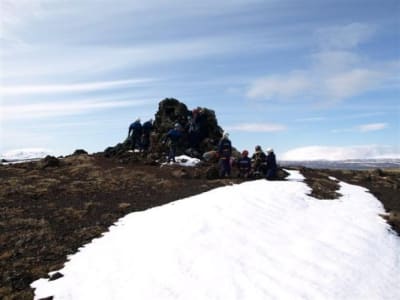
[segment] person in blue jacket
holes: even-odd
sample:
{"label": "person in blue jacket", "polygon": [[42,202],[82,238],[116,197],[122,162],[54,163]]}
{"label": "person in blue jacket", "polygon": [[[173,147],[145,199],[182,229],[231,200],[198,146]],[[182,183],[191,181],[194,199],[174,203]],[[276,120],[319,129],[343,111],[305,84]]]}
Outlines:
{"label": "person in blue jacket", "polygon": [[182,136],[182,128],[180,124],[176,123],[173,129],[170,129],[166,135],[164,142],[167,142],[169,146],[169,152],[167,162],[170,163],[171,161],[176,162],[175,157],[178,144]]}
{"label": "person in blue jacket", "polygon": [[231,142],[229,138],[229,134],[225,132],[219,142],[218,147],[218,152],[220,159],[220,177],[230,176],[231,172],[231,162],[230,162],[232,151],[232,147]]}
{"label": "person in blue jacket", "polygon": [[237,162],[237,164],[239,171],[239,177],[244,178],[248,178],[250,177],[251,169],[251,160],[248,156],[249,152],[246,150],[244,150],[241,155],[241,156]]}
{"label": "person in blue jacket", "polygon": [[276,158],[274,152],[272,148],[268,148],[267,150],[267,154],[266,163],[267,163],[266,170],[266,179],[270,180],[275,179],[276,175],[277,167]]}
{"label": "person in blue jacket", "polygon": [[136,146],[140,148],[141,143],[142,127],[141,123],[140,118],[138,118],[129,126],[128,137],[129,141],[130,140],[131,144],[131,148],[133,151],[136,147]]}

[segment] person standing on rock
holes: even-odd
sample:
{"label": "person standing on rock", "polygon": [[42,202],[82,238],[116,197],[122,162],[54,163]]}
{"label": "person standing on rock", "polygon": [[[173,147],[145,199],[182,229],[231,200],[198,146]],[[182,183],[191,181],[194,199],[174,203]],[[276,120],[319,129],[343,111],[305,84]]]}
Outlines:
{"label": "person standing on rock", "polygon": [[169,164],[172,160],[172,162],[176,162],[175,158],[176,154],[177,147],[182,136],[182,126],[178,123],[176,123],[173,129],[169,130],[163,142],[167,142],[169,147],[169,152],[167,161]]}
{"label": "person standing on rock", "polygon": [[143,123],[142,128],[142,132],[141,147],[144,152],[147,152],[149,148],[150,144],[150,134],[153,128],[153,120],[151,119]]}
{"label": "person standing on rock", "polygon": [[219,142],[218,147],[218,152],[220,159],[220,176],[221,178],[227,176],[229,177],[231,173],[231,162],[230,162],[232,151],[232,147],[231,142],[229,138],[229,134],[225,132]]}
{"label": "person standing on rock", "polygon": [[267,151],[267,156],[266,160],[267,164],[266,168],[266,179],[271,180],[275,179],[276,177],[277,167],[276,158],[274,152],[272,148],[268,148]]}
{"label": "person standing on rock", "polygon": [[141,143],[142,127],[141,123],[140,118],[137,118],[129,127],[128,136],[128,140],[130,140],[131,145],[131,149],[134,150],[136,146],[139,147],[140,147]]}

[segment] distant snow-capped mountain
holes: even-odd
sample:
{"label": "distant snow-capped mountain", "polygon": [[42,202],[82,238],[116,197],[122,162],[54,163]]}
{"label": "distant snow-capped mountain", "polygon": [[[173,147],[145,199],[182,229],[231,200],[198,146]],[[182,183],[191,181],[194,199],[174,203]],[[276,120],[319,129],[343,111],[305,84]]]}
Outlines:
{"label": "distant snow-capped mountain", "polygon": [[46,156],[51,154],[52,152],[49,150],[41,148],[29,148],[25,149],[19,149],[10,151],[0,154],[0,160],[3,162],[16,162],[34,160],[43,158]]}
{"label": "distant snow-capped mountain", "polygon": [[395,158],[391,159],[360,159],[338,160],[334,161],[330,160],[311,160],[285,161],[285,160],[278,162],[283,166],[302,166],[311,168],[340,169],[350,169],[361,170],[365,169],[386,168],[400,168],[400,159]]}

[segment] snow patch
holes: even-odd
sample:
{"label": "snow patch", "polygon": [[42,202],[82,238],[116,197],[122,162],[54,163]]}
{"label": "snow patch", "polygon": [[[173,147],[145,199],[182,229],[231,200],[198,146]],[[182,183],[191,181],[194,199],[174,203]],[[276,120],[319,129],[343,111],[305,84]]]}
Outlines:
{"label": "snow patch", "polygon": [[200,159],[191,157],[186,155],[181,155],[175,157],[176,162],[174,163],[173,162],[167,163],[162,163],[161,166],[167,165],[169,164],[175,164],[186,167],[194,167],[198,165],[201,161]]}
{"label": "snow patch", "polygon": [[36,299],[53,295],[57,299],[258,299],[400,299],[400,239],[391,231],[389,225],[377,215],[384,212],[381,203],[363,188],[340,182],[340,193],[342,197],[337,200],[317,200],[309,196],[310,189],[301,179],[299,172],[291,171],[290,181],[272,181],[260,180],[224,187],[145,211],[132,213],[119,220],[103,237],[95,239],[74,254],[60,271],[65,276],[56,280],[41,279],[32,283]]}

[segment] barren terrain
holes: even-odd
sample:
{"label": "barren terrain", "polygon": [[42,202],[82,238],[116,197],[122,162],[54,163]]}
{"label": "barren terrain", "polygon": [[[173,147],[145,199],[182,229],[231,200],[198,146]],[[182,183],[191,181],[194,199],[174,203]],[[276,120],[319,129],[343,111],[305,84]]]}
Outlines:
{"label": "barren terrain", "polygon": [[[209,166],[205,165],[192,168],[185,168],[175,165],[162,167],[154,162],[147,162],[129,159],[109,159],[100,154],[94,155],[81,154],[67,157],[63,159],[48,158],[41,161],[11,165],[0,165],[1,184],[0,189],[0,299],[32,299],[33,295],[30,283],[38,278],[48,276],[48,273],[62,267],[69,254],[75,253],[77,249],[102,233],[119,218],[131,212],[143,210],[206,191],[216,187],[241,182],[237,179],[207,179]],[[308,183],[312,188],[312,196],[323,199],[337,199],[337,183],[328,176],[333,176],[341,180],[367,187],[384,205],[387,211],[392,212],[386,216],[394,229],[400,232],[398,213],[400,209],[398,194],[400,180],[398,171],[342,171],[302,169]]]}

